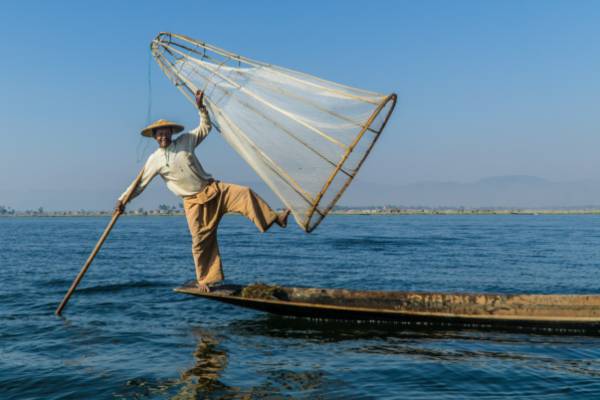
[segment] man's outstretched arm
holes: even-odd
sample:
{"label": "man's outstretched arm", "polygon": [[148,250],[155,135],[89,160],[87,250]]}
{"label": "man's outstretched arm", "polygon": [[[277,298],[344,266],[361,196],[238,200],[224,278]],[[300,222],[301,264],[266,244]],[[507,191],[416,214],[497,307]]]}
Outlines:
{"label": "man's outstretched arm", "polygon": [[[141,179],[138,185],[132,193],[128,201],[130,201],[137,196],[143,192],[143,191],[151,181],[157,174],[158,170],[152,161],[152,157],[150,157],[145,164],[143,174]],[[115,211],[123,212],[125,209],[125,205],[123,202],[127,194],[131,190],[133,190],[133,186],[137,183],[134,180],[121,195],[118,199],[115,207]]]}
{"label": "man's outstretched arm", "polygon": [[196,93],[196,104],[199,110],[200,118],[200,123],[197,128],[189,132],[190,137],[194,148],[200,144],[206,137],[211,130],[212,126],[209,115],[203,101],[204,95],[202,91],[198,90]]}

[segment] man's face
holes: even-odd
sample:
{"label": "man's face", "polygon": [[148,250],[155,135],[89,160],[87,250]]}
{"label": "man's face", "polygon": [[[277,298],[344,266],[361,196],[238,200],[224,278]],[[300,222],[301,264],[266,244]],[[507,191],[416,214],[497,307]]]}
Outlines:
{"label": "man's face", "polygon": [[161,127],[163,128],[158,128],[154,130],[154,132],[153,136],[158,143],[161,148],[165,148],[169,146],[171,144],[172,140],[171,141],[172,133],[172,128],[170,127]]}

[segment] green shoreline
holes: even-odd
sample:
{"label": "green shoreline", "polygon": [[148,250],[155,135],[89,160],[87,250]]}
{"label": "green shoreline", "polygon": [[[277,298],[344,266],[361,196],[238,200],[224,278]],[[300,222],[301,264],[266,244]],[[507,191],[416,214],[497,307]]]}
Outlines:
{"label": "green shoreline", "polygon": [[[507,209],[423,209],[409,208],[405,209],[399,208],[375,208],[373,209],[351,209],[335,210],[330,213],[333,215],[363,215],[367,216],[388,215],[600,215],[600,209]],[[35,211],[15,212],[12,214],[0,214],[0,218],[41,217],[98,217],[111,216],[113,212],[105,211],[73,211],[39,212]],[[122,216],[182,216],[185,214],[181,211],[166,211],[153,210],[144,212],[134,211],[126,211]]]}
{"label": "green shoreline", "polygon": [[600,209],[585,209],[551,210],[527,209],[470,209],[466,210],[446,209],[393,209],[389,210],[357,210],[335,211],[331,214],[342,215],[593,215],[600,214]]}

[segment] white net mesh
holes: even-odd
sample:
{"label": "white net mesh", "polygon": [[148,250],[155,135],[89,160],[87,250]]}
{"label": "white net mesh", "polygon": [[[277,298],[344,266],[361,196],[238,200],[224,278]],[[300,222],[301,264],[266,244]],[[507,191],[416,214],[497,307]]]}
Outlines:
{"label": "white net mesh", "polygon": [[190,101],[194,102],[194,93],[199,89],[205,91],[205,102],[211,114],[213,123],[229,143],[244,159],[292,212],[301,229],[311,232],[329,212],[352,180],[380,134],[393,110],[396,100],[396,94],[387,96],[334,83],[306,74],[248,59],[181,35],[161,32],[151,44],[152,54],[163,71]]}

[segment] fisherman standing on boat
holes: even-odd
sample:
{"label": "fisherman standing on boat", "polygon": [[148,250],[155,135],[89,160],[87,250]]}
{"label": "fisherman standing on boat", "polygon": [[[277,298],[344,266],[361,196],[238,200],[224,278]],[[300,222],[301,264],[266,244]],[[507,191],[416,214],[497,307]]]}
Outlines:
{"label": "fisherman standing on boat", "polygon": [[[211,129],[211,122],[203,100],[204,94],[200,90],[196,94],[196,102],[200,115],[200,123],[197,128],[172,140],[172,136],[184,130],[184,126],[165,120],[158,120],[142,130],[141,134],[146,137],[153,137],[160,147],[151,154],[145,164],[141,181],[132,194],[131,199],[140,194],[157,174],[161,176],[170,190],[183,199],[185,213],[192,239],[192,253],[195,265],[198,287],[205,292],[210,291],[209,286],[224,279],[221,260],[217,240],[217,228],[222,216],[227,213],[240,213],[252,221],[262,233],[276,223],[282,227],[286,227],[290,209],[277,214],[268,204],[249,188],[214,180],[211,175],[205,172],[194,153],[195,148],[205,139]],[[118,199],[115,210],[124,211],[123,200],[133,184]]]}

